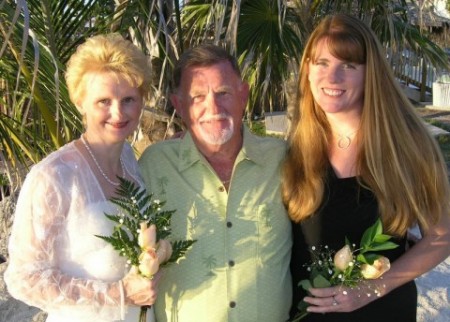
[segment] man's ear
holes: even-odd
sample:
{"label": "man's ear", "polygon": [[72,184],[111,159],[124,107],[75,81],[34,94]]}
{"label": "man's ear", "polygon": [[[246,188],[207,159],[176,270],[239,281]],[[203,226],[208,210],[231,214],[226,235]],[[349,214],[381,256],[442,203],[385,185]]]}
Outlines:
{"label": "man's ear", "polygon": [[248,102],[249,92],[249,84],[245,82],[241,82],[243,83],[240,86],[239,93],[240,91],[240,97],[242,104],[244,110]]}

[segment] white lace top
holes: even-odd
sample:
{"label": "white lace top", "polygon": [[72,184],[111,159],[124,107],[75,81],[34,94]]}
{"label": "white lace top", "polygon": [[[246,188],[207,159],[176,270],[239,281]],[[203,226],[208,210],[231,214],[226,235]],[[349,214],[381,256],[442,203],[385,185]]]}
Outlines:
{"label": "white lace top", "polygon": [[[82,321],[109,322],[119,320],[125,316],[125,321],[137,321],[139,307],[125,307],[121,280],[128,270],[125,265],[126,259],[122,257],[106,242],[94,235],[110,236],[112,232],[113,223],[105,217],[104,212],[111,214],[117,211],[116,207],[106,199],[99,183],[90,168],[87,162],[72,142],[53,153],[32,168],[25,181],[18,200],[12,232],[9,243],[9,264],[4,277],[10,294],[19,300],[48,312],[48,321],[69,322]],[[131,176],[142,185],[142,181],[138,174],[138,167],[130,145],[125,143],[122,156],[126,168]]]}

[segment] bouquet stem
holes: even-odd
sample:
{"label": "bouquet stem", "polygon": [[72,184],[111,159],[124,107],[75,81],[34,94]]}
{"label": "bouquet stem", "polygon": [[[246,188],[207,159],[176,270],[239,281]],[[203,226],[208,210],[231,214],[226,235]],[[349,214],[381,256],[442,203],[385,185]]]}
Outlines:
{"label": "bouquet stem", "polygon": [[308,315],[309,315],[309,312],[300,312],[296,314],[292,320],[289,320],[289,322],[297,322],[301,320]]}
{"label": "bouquet stem", "polygon": [[140,311],[139,318],[139,322],[147,322],[147,309],[151,308],[151,306],[141,306]]}
{"label": "bouquet stem", "polygon": [[298,305],[298,311],[291,321],[290,319],[289,322],[297,322],[301,320],[308,315],[309,315],[309,312],[305,309],[310,305],[308,304],[302,300]]}

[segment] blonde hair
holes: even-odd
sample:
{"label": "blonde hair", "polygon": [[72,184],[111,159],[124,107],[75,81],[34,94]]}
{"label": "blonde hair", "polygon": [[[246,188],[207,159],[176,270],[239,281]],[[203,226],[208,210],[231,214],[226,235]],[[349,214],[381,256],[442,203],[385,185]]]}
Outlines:
{"label": "blonde hair", "polygon": [[283,169],[283,200],[293,221],[299,222],[311,216],[318,210],[323,198],[326,172],[329,166],[328,153],[328,144],[331,137],[329,124],[325,114],[315,102],[309,85],[307,68],[309,59],[314,60],[317,43],[326,38],[330,52],[339,59],[366,65],[365,76],[364,101],[362,112],[360,130],[358,134],[359,149],[356,162],[356,167],[359,182],[374,193],[378,201],[380,216],[387,232],[397,235],[404,235],[409,227],[418,222],[426,230],[430,223],[437,223],[441,216],[449,214],[449,189],[447,169],[438,146],[398,84],[385,58],[385,54],[374,33],[359,19],[343,14],[337,14],[324,18],[311,35],[305,48],[300,67],[298,107],[294,111],[292,122],[293,126],[289,135],[290,148]]}
{"label": "blonde hair", "polygon": [[84,98],[86,75],[93,73],[113,72],[117,75],[122,77],[132,86],[138,88],[141,94],[144,99],[149,99],[151,91],[151,80],[150,67],[148,58],[140,49],[117,33],[102,35],[98,35],[90,38],[84,43],[79,46],[68,62],[65,76],[71,101],[76,105]]}

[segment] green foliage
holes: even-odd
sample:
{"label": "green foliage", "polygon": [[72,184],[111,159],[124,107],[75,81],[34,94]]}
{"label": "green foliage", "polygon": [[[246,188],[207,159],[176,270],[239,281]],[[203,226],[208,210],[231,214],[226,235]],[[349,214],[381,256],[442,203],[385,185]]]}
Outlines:
{"label": "green foliage", "polygon": [[[121,208],[117,215],[104,214],[108,219],[116,223],[114,230],[111,236],[97,236],[113,246],[114,249],[118,251],[120,255],[127,258],[132,266],[139,266],[139,257],[142,251],[138,242],[141,223],[145,222],[149,226],[155,224],[157,232],[157,241],[170,238],[171,232],[171,218],[175,210],[161,210],[165,203],[158,200],[154,200],[151,195],[132,182],[119,177],[120,184],[116,191],[118,196],[110,199],[111,202]],[[183,257],[187,251],[195,242],[195,240],[184,240],[182,241],[171,241],[173,251],[170,259],[165,264],[176,262],[179,258]]]}
{"label": "green foliage", "polygon": [[357,261],[364,263],[373,264],[374,260],[380,256],[372,254],[372,252],[388,250],[398,247],[395,243],[388,241],[393,237],[382,233],[382,224],[379,218],[374,224],[365,231],[361,239],[360,246],[358,252]]}
{"label": "green foliage", "polygon": [[9,185],[9,181],[6,175],[2,173],[0,173],[0,186],[7,186]]}
{"label": "green foliage", "polygon": [[106,31],[100,19],[95,25],[87,26],[92,17],[90,12],[99,0],[69,0],[65,1],[53,0],[29,0],[27,1],[1,1],[0,10],[0,33],[1,37],[0,64],[0,160],[8,164],[11,177],[16,176],[13,171],[37,162],[50,153],[73,139],[82,129],[81,120],[77,111],[70,101],[64,79],[64,64],[80,42],[88,35]]}
{"label": "green foliage", "polygon": [[254,134],[260,136],[266,136],[266,130],[265,125],[263,121],[255,121],[251,122],[247,122],[250,128],[250,131]]}

